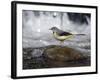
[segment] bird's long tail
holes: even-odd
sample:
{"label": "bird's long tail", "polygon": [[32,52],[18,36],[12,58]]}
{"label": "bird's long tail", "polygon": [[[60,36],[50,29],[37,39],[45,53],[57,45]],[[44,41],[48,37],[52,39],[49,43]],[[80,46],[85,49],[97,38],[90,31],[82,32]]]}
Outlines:
{"label": "bird's long tail", "polygon": [[86,35],[84,34],[73,34],[76,35]]}

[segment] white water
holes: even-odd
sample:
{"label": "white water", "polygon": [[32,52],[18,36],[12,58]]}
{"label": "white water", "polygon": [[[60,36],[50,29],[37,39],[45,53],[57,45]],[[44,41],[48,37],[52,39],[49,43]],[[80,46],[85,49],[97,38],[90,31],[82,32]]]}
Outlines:
{"label": "white water", "polygon": [[[46,46],[51,45],[60,45],[59,41],[55,39],[54,38],[51,31],[49,29],[54,26],[55,26],[61,29],[72,33],[79,34],[87,34],[83,36],[82,35],[80,36],[75,36],[71,39],[69,40],[65,40],[63,44],[61,45],[72,47],[77,49],[81,49],[79,50],[86,52],[90,52],[90,49],[86,49],[85,47],[89,47],[90,45],[90,36],[91,28],[90,21],[87,17],[87,19],[89,23],[90,24],[84,24],[86,23],[82,24],[74,23],[73,22],[69,20],[67,13],[53,12],[47,12],[39,11],[41,12],[36,11],[38,12],[30,11],[23,11],[23,30],[22,35],[23,39],[22,43],[23,41],[23,46],[24,48],[31,47],[33,48]],[[63,15],[63,16],[61,15],[62,13]]]}

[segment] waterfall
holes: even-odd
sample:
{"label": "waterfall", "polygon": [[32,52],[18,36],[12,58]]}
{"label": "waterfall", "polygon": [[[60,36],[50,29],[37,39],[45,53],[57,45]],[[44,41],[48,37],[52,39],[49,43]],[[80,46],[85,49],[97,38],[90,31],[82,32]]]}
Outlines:
{"label": "waterfall", "polygon": [[[90,17],[91,15],[90,14],[82,13],[75,13],[63,12],[47,11],[35,11],[23,10],[22,20],[23,24],[22,28],[23,30],[22,35],[23,39],[22,43],[23,41],[23,46],[24,48],[29,47],[33,47],[33,48],[37,47],[41,47],[51,45],[59,45],[59,41],[55,40],[53,36],[52,37],[52,33],[49,29],[54,26],[58,27],[58,28],[68,32],[70,32],[74,34],[74,33],[81,34],[87,34],[84,36],[75,36],[73,39],[69,40],[65,40],[63,45],[65,46],[76,47],[76,46],[80,48],[80,47],[83,48],[83,46],[90,46],[90,34],[91,30]],[[80,44],[77,44],[78,43]]]}

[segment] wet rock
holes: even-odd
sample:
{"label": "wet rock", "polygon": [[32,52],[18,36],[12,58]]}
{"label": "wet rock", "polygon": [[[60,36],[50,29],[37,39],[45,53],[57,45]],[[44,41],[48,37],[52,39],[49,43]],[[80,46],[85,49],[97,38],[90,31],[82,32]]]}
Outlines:
{"label": "wet rock", "polygon": [[47,48],[44,52],[44,57],[48,59],[59,61],[66,61],[77,60],[85,58],[87,56],[82,55],[84,54],[79,51],[72,48],[67,47],[55,46],[50,47],[52,48]]}
{"label": "wet rock", "polygon": [[31,52],[32,56],[33,57],[38,57],[42,56],[44,49],[35,49]]}
{"label": "wet rock", "polygon": [[86,54],[88,53],[83,53],[85,52],[81,50],[77,50],[74,48],[70,48],[66,46],[65,46],[52,45],[43,47],[35,48],[24,48],[23,51],[23,69],[37,69],[46,68],[50,68],[65,67],[74,67],[85,66],[89,66],[91,65],[90,61],[91,63],[90,59],[91,61],[91,57]]}

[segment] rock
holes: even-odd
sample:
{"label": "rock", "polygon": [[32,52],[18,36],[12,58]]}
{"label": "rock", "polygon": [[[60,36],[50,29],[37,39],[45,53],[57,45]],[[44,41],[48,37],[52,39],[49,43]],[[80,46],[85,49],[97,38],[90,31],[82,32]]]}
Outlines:
{"label": "rock", "polygon": [[59,61],[69,61],[74,60],[83,59],[84,58],[83,54],[79,51],[72,48],[66,47],[57,46],[53,46],[51,47],[46,49],[43,54],[44,54],[44,57],[48,59]]}
{"label": "rock", "polygon": [[77,50],[74,48],[70,48],[66,46],[51,45],[49,46],[42,47],[36,48],[24,48],[23,51],[23,69],[35,69],[46,68],[50,68],[65,67],[73,67],[86,66],[90,66],[91,64],[91,57],[86,55],[84,55],[83,51],[79,50]]}
{"label": "rock", "polygon": [[32,56],[33,57],[38,57],[42,56],[44,49],[35,49],[31,52]]}

